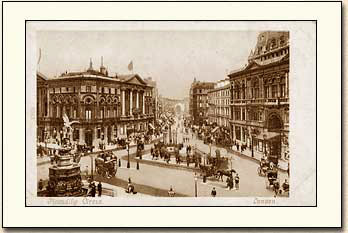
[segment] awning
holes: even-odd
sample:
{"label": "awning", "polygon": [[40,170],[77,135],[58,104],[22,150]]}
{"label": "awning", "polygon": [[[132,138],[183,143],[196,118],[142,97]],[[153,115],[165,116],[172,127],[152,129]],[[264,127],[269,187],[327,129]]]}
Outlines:
{"label": "awning", "polygon": [[150,122],[149,124],[150,128],[154,130],[155,128]]}
{"label": "awning", "polygon": [[256,138],[260,140],[268,140],[274,138],[278,136],[280,136],[280,134],[276,132],[265,132],[267,133],[262,133],[257,136]]}
{"label": "awning", "polygon": [[218,126],[216,127],[212,130],[212,133],[216,133],[215,132],[219,127]]}

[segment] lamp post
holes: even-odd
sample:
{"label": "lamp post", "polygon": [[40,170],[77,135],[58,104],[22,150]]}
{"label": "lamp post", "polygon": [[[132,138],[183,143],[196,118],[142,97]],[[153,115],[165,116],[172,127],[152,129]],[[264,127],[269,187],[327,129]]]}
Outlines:
{"label": "lamp post", "polygon": [[254,157],[254,137],[256,137],[256,133],[254,128],[251,133],[251,145],[252,149],[251,147],[252,151],[252,157]]}
{"label": "lamp post", "polygon": [[264,139],[263,143],[263,147],[265,156],[267,155],[266,152],[266,136],[267,138],[266,134],[263,134],[263,139]]}
{"label": "lamp post", "polygon": [[197,183],[198,177],[197,179],[197,175],[195,172],[194,176],[195,188],[195,197],[199,196],[198,195],[198,193],[197,190],[198,192],[197,187]]}
{"label": "lamp post", "polygon": [[93,157],[94,156],[90,155],[89,156],[91,160],[91,178],[93,182],[94,179],[93,165]]}
{"label": "lamp post", "polygon": [[129,145],[130,143],[128,139],[127,140],[126,142],[127,146],[128,157],[127,164],[127,168],[130,168],[130,163],[129,150]]}

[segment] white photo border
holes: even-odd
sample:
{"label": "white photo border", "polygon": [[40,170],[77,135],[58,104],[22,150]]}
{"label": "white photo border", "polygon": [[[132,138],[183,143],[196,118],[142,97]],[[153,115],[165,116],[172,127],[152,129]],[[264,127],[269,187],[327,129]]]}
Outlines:
{"label": "white photo border", "polygon": [[[3,227],[10,227],[342,227],[341,192],[341,145],[341,11],[340,2],[227,2],[218,3],[204,2],[166,2],[152,3],[106,2],[101,3],[91,2],[86,4],[62,2],[4,2],[3,7],[3,101],[3,155],[2,165],[3,169]],[[173,208],[141,207],[123,208],[109,207],[87,209],[75,208],[53,207],[25,207],[25,182],[24,178],[25,130],[24,116],[26,116],[25,107],[25,58],[25,20],[87,19],[104,20],[116,19],[127,20],[139,19],[174,20],[250,20],[313,20],[317,21],[317,94],[317,159],[317,207],[280,207],[276,208],[258,207],[187,207]],[[104,216],[93,221],[88,221],[91,211],[97,216]],[[231,222],[230,212],[238,211]],[[218,218],[212,218],[212,213],[221,213]],[[273,216],[274,222],[270,225],[268,216]],[[134,213],[144,218],[134,220]],[[159,216],[160,220],[153,221],[153,215]],[[36,112],[29,109],[27,117]],[[330,183],[330,191],[326,188]],[[149,215],[149,210],[154,213]]]}

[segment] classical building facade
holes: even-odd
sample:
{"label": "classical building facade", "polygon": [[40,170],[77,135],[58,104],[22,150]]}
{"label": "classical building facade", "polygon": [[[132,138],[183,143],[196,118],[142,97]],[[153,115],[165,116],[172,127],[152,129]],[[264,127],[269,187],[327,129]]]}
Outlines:
{"label": "classical building facade", "polygon": [[[78,143],[96,146],[102,141],[107,143],[118,137],[123,138],[133,132],[144,132],[148,130],[154,119],[153,98],[153,87],[146,82],[137,74],[109,76],[106,68],[102,64],[99,70],[94,70],[91,61],[90,66],[87,71],[81,72],[67,72],[55,78],[48,78],[39,73],[37,75],[38,103],[37,121],[38,129],[38,140],[42,141],[45,139],[55,139],[59,140],[63,137],[69,137]],[[66,113],[70,121],[79,121],[73,125],[73,132],[63,132],[63,117]]]}
{"label": "classical building facade", "polygon": [[193,124],[197,125],[201,125],[206,121],[208,120],[208,111],[209,107],[208,100],[208,91],[214,88],[214,83],[212,82],[204,82],[196,81],[196,79],[195,78],[192,84],[191,83],[190,92],[190,93],[189,113],[192,119]]}
{"label": "classical building facade", "polygon": [[214,86],[214,89],[209,90],[208,93],[209,107],[208,114],[208,118],[210,123],[216,123],[218,126],[223,127],[229,128],[230,122],[229,124],[230,118],[230,82],[227,78],[226,80],[221,80],[217,82]]}
{"label": "classical building facade", "polygon": [[231,85],[231,119],[230,123],[232,139],[240,144],[247,144],[248,147],[263,152],[268,150],[264,143],[272,138],[279,137],[279,147],[281,156],[288,152],[289,120],[289,32],[268,32],[259,33],[255,48],[250,54],[248,58],[248,64],[244,67],[229,74]]}

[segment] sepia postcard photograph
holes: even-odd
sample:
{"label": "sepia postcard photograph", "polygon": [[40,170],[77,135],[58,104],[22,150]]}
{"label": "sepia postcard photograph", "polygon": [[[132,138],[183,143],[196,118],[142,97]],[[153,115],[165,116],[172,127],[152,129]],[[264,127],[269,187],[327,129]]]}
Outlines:
{"label": "sepia postcard photograph", "polygon": [[[35,87],[35,114],[35,135],[35,154],[28,154],[26,158],[34,162],[30,172],[37,173],[26,183],[31,195],[38,197],[34,202],[29,201],[28,205],[71,205],[70,201],[80,199],[82,203],[120,205],[133,204],[142,205],[154,200],[161,205],[234,205],[241,198],[251,198],[250,205],[278,205],[286,202],[292,195],[292,184],[297,185],[291,178],[292,150],[289,140],[291,129],[291,73],[290,64],[291,32],[287,30],[225,30],[138,30],[135,22],[127,22],[128,30],[63,30],[41,30],[35,32],[35,39],[29,45],[34,47],[36,75],[27,80],[31,90]],[[195,204],[192,199],[204,200]],[[221,200],[216,204],[215,199]]]}

